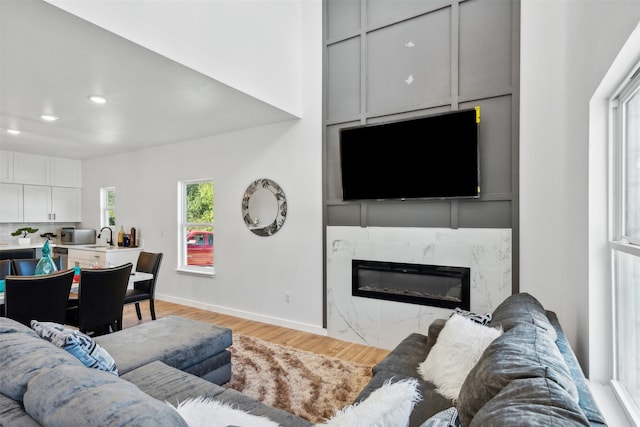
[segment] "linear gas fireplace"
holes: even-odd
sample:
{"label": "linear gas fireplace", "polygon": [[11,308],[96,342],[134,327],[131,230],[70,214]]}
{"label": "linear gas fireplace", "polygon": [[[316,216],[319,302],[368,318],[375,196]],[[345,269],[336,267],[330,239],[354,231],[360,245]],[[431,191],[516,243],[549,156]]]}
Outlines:
{"label": "linear gas fireplace", "polygon": [[458,267],[402,263],[356,260],[352,260],[352,295],[357,296],[417,304],[453,309],[459,307],[466,310],[470,310],[470,268]]}

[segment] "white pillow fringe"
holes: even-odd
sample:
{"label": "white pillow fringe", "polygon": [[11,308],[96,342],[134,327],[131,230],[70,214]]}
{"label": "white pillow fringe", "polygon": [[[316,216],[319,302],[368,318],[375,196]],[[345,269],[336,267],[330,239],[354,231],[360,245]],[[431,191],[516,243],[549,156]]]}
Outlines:
{"label": "white pillow fringe", "polygon": [[188,399],[182,402],[176,407],[167,402],[167,404],[175,409],[190,427],[226,427],[230,425],[236,425],[246,427],[278,427],[279,425],[268,418],[263,416],[252,415],[234,407],[232,404],[225,403],[208,397],[196,397],[198,398]]}
{"label": "white pillow fringe", "polygon": [[386,381],[383,386],[375,390],[364,400],[357,404],[351,405],[337,411],[335,415],[324,424],[318,424],[315,426],[344,427],[406,427],[409,423],[409,418],[416,403],[422,400],[418,387],[418,379],[412,378],[393,382],[393,378]]}

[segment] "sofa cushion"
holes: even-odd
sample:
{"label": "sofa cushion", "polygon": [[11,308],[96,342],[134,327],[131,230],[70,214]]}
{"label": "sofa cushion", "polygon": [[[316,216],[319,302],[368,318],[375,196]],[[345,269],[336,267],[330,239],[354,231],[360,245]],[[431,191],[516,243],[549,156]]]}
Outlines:
{"label": "sofa cushion", "polygon": [[40,427],[40,424],[38,423],[25,412],[20,402],[18,402],[4,395],[0,394],[0,426],[15,427]]}
{"label": "sofa cushion", "polygon": [[140,390],[161,401],[166,401],[175,406],[185,400],[200,397],[205,398],[214,397],[225,391],[223,387],[167,365],[160,361],[156,361],[132,370],[120,377],[136,385]]}
{"label": "sofa cushion", "polygon": [[145,426],[167,426],[178,427],[187,425],[177,412],[170,406],[145,394],[132,384],[106,372],[87,368],[83,366],[59,366],[51,369],[44,369],[31,379],[24,397],[24,406],[27,413],[41,424],[52,427],[73,425],[92,426],[122,426],[126,425]]}
{"label": "sofa cushion", "polygon": [[39,322],[32,319],[31,324],[32,329],[41,337],[58,347],[63,349],[75,357],[87,367],[102,370],[118,376],[118,371],[115,362],[108,352],[100,346],[90,337],[79,331],[66,328],[62,325],[51,322]]}
{"label": "sofa cushion", "polygon": [[437,391],[447,398],[453,400],[457,399],[462,385],[467,375],[479,359],[486,347],[501,334],[500,330],[484,326],[468,318],[454,313],[446,323],[443,329],[440,333],[437,341],[418,370],[423,379],[434,383],[437,387]]}
{"label": "sofa cushion", "polygon": [[81,362],[65,351],[42,339],[35,332],[31,331],[29,333],[17,332],[0,333],[0,378],[0,393],[22,403],[23,396],[27,389],[27,384],[41,369],[55,367],[61,365],[79,366],[85,369]]}
{"label": "sofa cushion", "polygon": [[384,371],[396,373],[410,377],[414,377],[418,375],[417,371],[418,367],[425,359],[431,346],[428,343],[428,337],[418,333],[413,333],[406,337],[380,362],[372,369],[373,374]]}
{"label": "sofa cushion", "polygon": [[480,409],[469,424],[462,424],[471,427],[498,426],[496,425],[511,426],[525,425],[529,427],[566,426],[589,426],[589,423],[579,407],[571,396],[555,382],[547,378],[524,378],[512,381],[492,399]]}
{"label": "sofa cushion", "polygon": [[502,327],[503,331],[507,331],[513,327],[520,324],[532,324],[540,328],[550,334],[551,338],[555,341],[556,337],[556,333],[549,321],[546,315],[545,309],[539,301],[528,293],[519,293],[510,296],[503,301],[493,312],[490,325],[494,327]]}
{"label": "sofa cushion", "polygon": [[37,334],[27,326],[8,318],[0,316],[0,334],[9,333],[21,333],[37,337]]}
{"label": "sofa cushion", "polygon": [[488,346],[479,361],[469,373],[461,389],[457,405],[463,425],[468,425],[477,412],[513,380],[528,378],[546,378],[556,383],[567,392],[567,397],[578,402],[578,392],[562,356],[550,335],[540,328],[533,324],[523,323],[512,327]]}
{"label": "sofa cushion", "polygon": [[95,338],[96,342],[108,351],[115,360],[120,374],[125,373],[148,363],[159,360],[178,369],[188,371],[190,367],[214,356],[231,346],[232,342],[231,330],[211,324],[173,316],[168,316],[163,318]]}

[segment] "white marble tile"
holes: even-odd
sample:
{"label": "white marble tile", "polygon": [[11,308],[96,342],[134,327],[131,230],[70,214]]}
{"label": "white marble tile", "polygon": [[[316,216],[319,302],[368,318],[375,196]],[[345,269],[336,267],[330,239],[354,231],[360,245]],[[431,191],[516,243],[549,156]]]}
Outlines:
{"label": "white marble tile", "polygon": [[511,229],[459,229],[355,227],[327,227],[327,292],[328,312],[327,327],[329,336],[354,342],[390,349],[411,332],[427,333],[429,324],[435,319],[449,317],[451,310],[420,305],[351,296],[351,260],[356,259],[467,267],[471,269],[471,311],[490,312],[511,293]]}

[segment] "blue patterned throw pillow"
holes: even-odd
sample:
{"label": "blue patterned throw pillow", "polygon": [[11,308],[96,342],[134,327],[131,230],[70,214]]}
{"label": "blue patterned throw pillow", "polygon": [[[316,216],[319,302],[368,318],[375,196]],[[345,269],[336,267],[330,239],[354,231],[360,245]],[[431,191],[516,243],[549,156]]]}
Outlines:
{"label": "blue patterned throw pillow", "polygon": [[454,313],[450,314],[453,316],[453,314],[457,314],[463,317],[465,317],[479,324],[486,326],[491,322],[492,318],[492,314],[490,313],[482,314],[478,314],[468,311],[462,309],[456,306]]}
{"label": "blue patterned throw pillow", "polygon": [[39,322],[32,319],[31,324],[32,329],[42,338],[67,351],[79,360],[86,366],[108,372],[118,376],[118,372],[115,361],[107,351],[96,343],[92,338],[76,330],[66,328],[62,325],[51,322]]}
{"label": "blue patterned throw pillow", "polygon": [[455,407],[449,408],[436,414],[424,422],[420,427],[461,427],[458,411]]}

